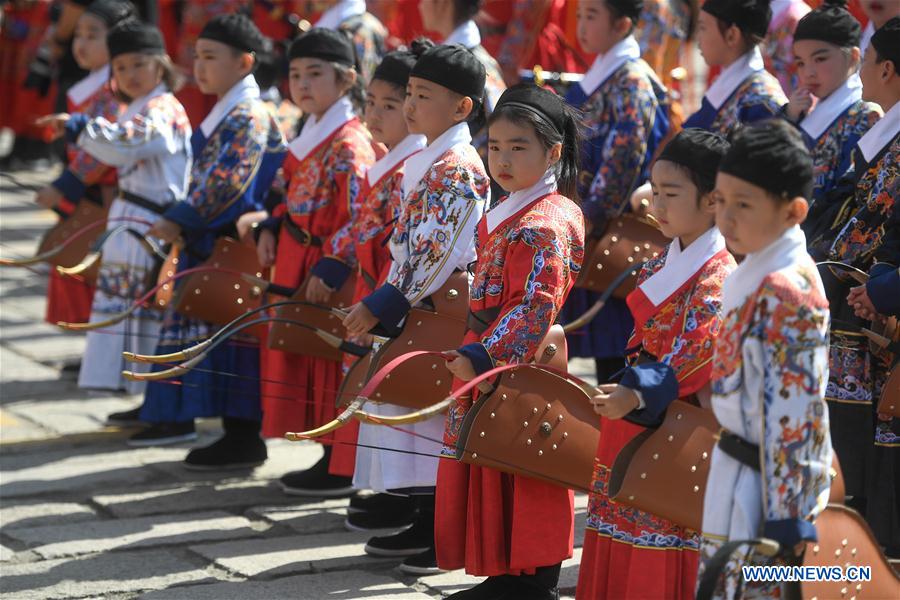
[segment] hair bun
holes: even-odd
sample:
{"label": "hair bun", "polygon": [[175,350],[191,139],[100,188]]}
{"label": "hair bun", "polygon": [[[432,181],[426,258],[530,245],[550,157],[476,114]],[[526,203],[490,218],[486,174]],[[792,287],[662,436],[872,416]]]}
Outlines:
{"label": "hair bun", "polygon": [[841,8],[848,11],[848,0],[825,0],[822,4],[822,8],[828,7]]}
{"label": "hair bun", "polygon": [[418,58],[428,50],[435,46],[434,42],[430,39],[421,35],[410,43],[410,51]]}

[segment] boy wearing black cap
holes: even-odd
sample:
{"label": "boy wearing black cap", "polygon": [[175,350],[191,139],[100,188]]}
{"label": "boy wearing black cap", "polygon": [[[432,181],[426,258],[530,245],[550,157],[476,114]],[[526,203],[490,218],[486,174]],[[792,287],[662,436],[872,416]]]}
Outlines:
{"label": "boy wearing black cap", "polygon": [[[780,582],[741,581],[741,565],[764,564],[773,560],[744,545],[734,548],[725,543],[764,537],[776,541],[781,549],[775,564],[791,563],[807,541],[817,540],[813,521],[826,504],[830,487],[831,450],[828,409],[824,400],[827,381],[829,309],[817,268],[806,250],[806,238],[799,226],[807,214],[807,199],[812,187],[812,162],[798,132],[780,120],[745,127],[735,138],[719,169],[716,182],[717,195],[716,222],[731,250],[746,257],[723,285],[724,323],[715,342],[711,404],[723,431],[712,455],[704,503],[699,586],[704,593],[710,586],[714,598],[780,597]],[[722,547],[723,564],[713,569],[713,558]]]}
{"label": "boy wearing black cap", "polygon": [[[214,18],[204,28],[197,43],[194,74],[203,92],[217,95],[219,100],[191,138],[194,157],[186,199],[171,206],[149,232],[171,243],[180,237],[191,251],[182,253],[178,265],[178,272],[199,264],[199,256],[209,255],[218,236],[234,234],[234,224],[242,213],[258,209],[284,156],[284,142],[277,123],[259,97],[260,91],[252,75],[255,54],[263,39],[256,26],[243,15],[225,15]],[[261,464],[266,458],[266,447],[259,435],[261,416],[259,392],[259,349],[247,339],[218,347],[195,370],[181,377],[182,386],[149,383],[139,420],[153,424],[149,429],[136,435],[131,444],[150,445],[165,443],[194,431],[194,418],[222,416],[225,436],[208,447],[194,449],[186,456],[185,467],[200,469],[230,468]],[[211,324],[170,313],[165,321],[156,354],[175,352],[212,332]]]}
{"label": "boy wearing black cap", "polygon": [[849,200],[833,229],[825,235],[834,239],[825,259],[846,263],[875,277],[872,283],[850,292],[855,282],[846,278],[828,277],[828,295],[835,313],[827,399],[835,418],[832,425],[834,444],[844,470],[848,495],[855,496],[854,504],[866,517],[881,544],[894,556],[900,555],[900,518],[897,494],[897,452],[900,445],[900,424],[898,420],[874,414],[873,407],[878,402],[890,365],[890,355],[884,352],[871,353],[867,339],[858,333],[860,327],[870,327],[869,322],[853,315],[854,305],[875,302],[887,306],[891,302],[880,296],[879,275],[896,270],[900,260],[897,244],[885,242],[897,233],[900,223],[897,201],[900,196],[900,52],[900,17],[895,17],[875,32],[865,54],[860,74],[863,84],[863,98],[880,104],[886,115],[860,139],[855,156],[855,196]]}
{"label": "boy wearing black cap", "polygon": [[773,117],[787,100],[777,79],[766,71],[759,45],[766,35],[771,16],[770,0],[707,0],[702,6],[698,19],[697,44],[708,66],[722,66],[722,71],[704,95],[700,109],[685,121],[684,127],[699,127],[728,137],[739,125]]}

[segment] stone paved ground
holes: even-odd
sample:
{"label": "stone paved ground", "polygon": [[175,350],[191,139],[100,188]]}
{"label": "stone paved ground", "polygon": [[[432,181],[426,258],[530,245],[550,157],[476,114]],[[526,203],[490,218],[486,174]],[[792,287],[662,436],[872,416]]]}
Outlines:
{"label": "stone paved ground", "polygon": [[[415,579],[396,571],[396,561],[366,557],[362,549],[368,535],[348,532],[342,527],[347,500],[305,501],[283,495],[276,479],[286,471],[313,465],[321,452],[316,444],[269,440],[270,461],[252,472],[232,473],[226,477],[185,471],[180,464],[188,446],[128,450],[123,441],[131,431],[102,426],[106,413],[135,406],[140,398],[78,391],[73,369],[83,349],[83,339],[43,323],[45,267],[34,272],[22,269],[0,269],[0,594],[9,599],[105,598],[110,599],[317,599],[384,598],[405,600],[439,598],[477,582],[460,571]],[[0,256],[31,255],[41,232],[53,222],[50,213],[35,209],[30,194],[6,176],[0,177]],[[565,563],[562,578],[563,593],[573,595],[580,549]],[[220,430],[218,421],[201,422],[201,444],[214,439]],[[50,179],[50,173],[16,174],[18,184],[35,185]],[[586,497],[577,497],[577,546],[581,545]],[[588,365],[572,363],[581,375]]]}

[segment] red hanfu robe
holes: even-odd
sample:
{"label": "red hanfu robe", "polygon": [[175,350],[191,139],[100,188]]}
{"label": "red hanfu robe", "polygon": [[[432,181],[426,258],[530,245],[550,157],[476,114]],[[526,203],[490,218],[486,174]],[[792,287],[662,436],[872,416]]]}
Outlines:
{"label": "red hanfu robe", "polygon": [[[401,185],[404,172],[404,161],[426,144],[423,137],[410,135],[395,148],[399,155],[384,156],[384,160],[397,161],[374,181],[369,181],[373,178],[374,168],[364,180],[361,194],[364,199],[353,223],[353,233],[358,273],[353,301],[354,305],[371,294],[387,277],[391,262],[391,256],[387,243],[392,230],[391,225],[399,214],[402,197]],[[351,477],[354,473],[356,461],[356,447],[359,431],[359,421],[352,421],[335,432],[329,468],[331,475]],[[344,373],[358,360],[356,356],[345,354],[343,363]],[[365,341],[351,337],[351,341],[365,345]]]}
{"label": "red hanfu robe", "polygon": [[[65,196],[57,208],[63,213],[70,216],[89,187],[96,186],[116,187],[117,183],[116,170],[98,161],[74,143],[69,143],[67,147],[68,166],[52,185]],[[50,323],[65,322],[87,322],[90,318],[94,287],[80,278],[64,276],[52,268],[49,272],[45,320]],[[114,123],[126,105],[115,98],[109,84],[109,67],[105,67],[89,75],[70,89],[67,95],[67,109],[70,114],[81,113],[91,118],[102,117]],[[103,201],[98,189],[93,199]]]}
{"label": "red hanfu robe", "polygon": [[[353,262],[354,245],[350,229],[350,221],[362,199],[361,188],[366,171],[376,158],[368,132],[358,117],[352,117],[340,125],[301,159],[296,158],[298,153],[307,151],[292,143],[283,167],[288,184],[285,201],[274,210],[274,217],[292,220],[297,226],[322,240],[322,246],[302,245],[282,226],[279,233],[273,281],[277,285],[295,288],[303,283],[322,259],[346,264],[348,274]],[[335,416],[335,400],[342,376],[340,362],[313,358],[264,348],[261,354],[263,418],[263,436],[280,438],[285,432],[309,429],[323,424]]]}
{"label": "red hanfu robe", "polygon": [[[607,494],[612,465],[622,448],[646,428],[627,419],[612,420],[602,417],[601,430],[589,503],[589,511],[577,588],[577,598],[586,600],[600,598],[641,598],[692,599],[694,595],[699,543],[697,532],[687,530],[657,516],[611,501]],[[677,388],[673,385],[668,395],[683,399],[694,394],[710,381],[712,369],[713,341],[721,326],[722,315],[721,302],[723,281],[736,265],[723,242],[695,260],[707,260],[690,276],[682,269],[672,276],[688,276],[675,291],[656,305],[638,286],[626,299],[636,325],[627,346],[633,365],[641,353],[648,354],[674,371]],[[639,277],[639,286],[665,267],[671,247],[644,266]],[[649,407],[651,391],[645,388],[640,390]],[[720,237],[716,229],[707,234]],[[676,278],[668,287],[678,285]],[[705,242],[701,237],[694,244]]]}
{"label": "red hanfu robe", "polygon": [[[558,314],[580,270],[584,252],[583,216],[578,205],[553,191],[533,201],[488,232],[488,214],[480,220],[476,232],[477,259],[470,295],[470,310],[479,311],[500,306],[500,316],[480,335],[469,330],[460,352],[470,358],[479,373],[496,365],[530,360]],[[438,468],[436,503],[435,539],[438,565],[446,570],[464,567],[468,573],[485,576],[533,574],[536,568],[556,564],[573,555],[573,491],[532,479],[466,464],[449,458],[455,456],[460,424],[473,403],[472,397],[461,399],[450,408],[445,427],[443,456]]]}

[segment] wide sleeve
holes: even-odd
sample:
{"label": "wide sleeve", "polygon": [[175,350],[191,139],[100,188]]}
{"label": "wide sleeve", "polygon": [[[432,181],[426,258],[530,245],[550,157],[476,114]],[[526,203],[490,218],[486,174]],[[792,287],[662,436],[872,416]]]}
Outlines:
{"label": "wide sleeve", "polygon": [[122,124],[112,122],[103,117],[99,117],[88,122],[78,138],[78,146],[99,161],[118,168],[133,164],[139,161],[167,154],[174,154],[181,150],[180,143],[175,137],[172,123],[152,108],[147,115],[138,114],[131,120]]}
{"label": "wide sleeve", "polygon": [[556,319],[570,287],[572,268],[568,241],[550,226],[533,226],[520,230],[516,240],[509,245],[505,258],[503,278],[503,300],[498,318],[483,332],[479,341],[459,348],[459,352],[470,359],[477,373],[483,373],[499,365],[521,362],[530,359]]}
{"label": "wide sleeve", "polygon": [[722,286],[726,273],[725,269],[714,268],[706,272],[693,289],[682,317],[677,314],[678,322],[673,325],[681,330],[673,337],[671,345],[666,353],[659,357],[659,361],[633,365],[626,368],[619,384],[639,392],[644,402],[644,407],[629,414],[628,420],[644,425],[654,425],[660,422],[669,404],[676,399],[685,397],[698,391],[710,381],[712,370],[712,359],[715,339],[718,335],[722,324]]}
{"label": "wide sleeve", "polygon": [[790,290],[786,293],[772,293],[770,285],[767,292],[765,286],[757,301],[755,321],[750,335],[756,338],[757,355],[753,361],[761,366],[763,380],[758,388],[762,397],[758,398],[762,412],[762,431],[760,443],[764,526],[762,534],[789,548],[804,540],[817,540],[812,520],[824,507],[830,487],[831,452],[827,411],[824,400],[825,387],[828,380],[828,306],[816,307]]}
{"label": "wide sleeve", "polygon": [[337,152],[337,156],[332,173],[335,204],[338,209],[336,220],[342,224],[336,231],[323,240],[324,256],[312,267],[312,274],[318,276],[332,289],[339,289],[350,275],[357,263],[355,252],[356,248],[355,223],[365,199],[363,192],[367,165],[350,143],[343,143]]}
{"label": "wide sleeve", "polygon": [[648,149],[648,137],[651,133],[652,125],[649,121],[655,116],[655,98],[650,89],[637,89],[633,93],[611,94],[609,100],[613,104],[610,121],[610,129],[601,144],[598,168],[583,202],[585,213],[595,226],[619,213],[638,184],[642,168]]}
{"label": "wide sleeve", "polygon": [[284,157],[284,143],[274,121],[268,113],[268,127],[259,121],[259,117],[248,111],[229,115],[203,149],[199,158],[194,161],[186,200],[172,205],[165,213],[165,218],[177,223],[188,236],[194,236],[221,229],[233,222],[244,212],[261,209],[267,192]]}
{"label": "wide sleeve", "polygon": [[[409,230],[395,226],[392,243],[408,245],[409,253],[403,261],[392,263],[385,283],[362,301],[384,326],[396,328],[412,307],[440,288],[466,257],[472,255],[475,229],[484,209],[488,190],[478,190],[473,174],[461,165],[444,170],[441,177],[429,178],[429,186],[424,193],[421,220]],[[402,219],[410,222],[419,217],[408,214],[410,207],[404,204]],[[408,234],[409,240],[403,239]]]}

